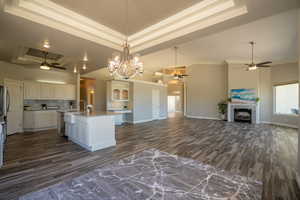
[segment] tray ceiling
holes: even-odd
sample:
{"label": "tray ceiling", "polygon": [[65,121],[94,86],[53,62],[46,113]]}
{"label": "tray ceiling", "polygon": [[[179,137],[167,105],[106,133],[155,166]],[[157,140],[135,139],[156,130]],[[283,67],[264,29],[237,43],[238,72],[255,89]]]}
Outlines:
{"label": "tray ceiling", "polygon": [[[157,23],[164,19],[173,15],[177,13],[202,1],[203,0],[129,0],[129,35],[138,32],[149,26]],[[73,11],[79,14],[89,18],[99,23],[109,27],[121,33],[126,34],[126,23],[125,19],[126,13],[126,0],[91,0],[85,1],[63,0],[50,0],[57,4]]]}

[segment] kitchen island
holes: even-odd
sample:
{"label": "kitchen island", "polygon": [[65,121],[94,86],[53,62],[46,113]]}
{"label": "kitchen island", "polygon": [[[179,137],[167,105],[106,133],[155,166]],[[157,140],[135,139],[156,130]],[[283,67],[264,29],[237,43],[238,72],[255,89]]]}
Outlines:
{"label": "kitchen island", "polygon": [[116,145],[115,132],[115,116],[121,114],[110,112],[90,112],[92,113],[84,112],[70,112],[65,114],[66,134],[70,140],[86,149],[90,151],[95,151]]}

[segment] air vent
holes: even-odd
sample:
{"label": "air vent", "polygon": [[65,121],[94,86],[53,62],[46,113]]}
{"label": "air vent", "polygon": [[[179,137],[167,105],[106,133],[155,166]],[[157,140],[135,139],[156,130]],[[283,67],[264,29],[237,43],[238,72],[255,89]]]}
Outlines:
{"label": "air vent", "polygon": [[[44,51],[37,49],[31,48],[30,47],[26,53],[26,55],[35,57],[44,58],[45,54]],[[51,60],[56,61],[60,60],[63,56],[63,55],[53,53],[49,52],[48,51],[47,58],[47,59]]]}

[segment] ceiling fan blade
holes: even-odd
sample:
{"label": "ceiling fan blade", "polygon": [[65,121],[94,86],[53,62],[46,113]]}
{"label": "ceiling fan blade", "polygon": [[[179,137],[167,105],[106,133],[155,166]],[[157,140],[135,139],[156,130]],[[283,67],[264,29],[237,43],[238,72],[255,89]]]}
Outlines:
{"label": "ceiling fan blade", "polygon": [[267,62],[264,62],[256,64],[258,66],[262,65],[271,64],[273,62],[269,61],[265,61]]}
{"label": "ceiling fan blade", "polygon": [[66,70],[66,68],[65,67],[53,65],[52,64],[48,66],[50,66],[50,67],[62,70]]}
{"label": "ceiling fan blade", "polygon": [[260,65],[257,67],[268,68],[272,66],[269,65]]}

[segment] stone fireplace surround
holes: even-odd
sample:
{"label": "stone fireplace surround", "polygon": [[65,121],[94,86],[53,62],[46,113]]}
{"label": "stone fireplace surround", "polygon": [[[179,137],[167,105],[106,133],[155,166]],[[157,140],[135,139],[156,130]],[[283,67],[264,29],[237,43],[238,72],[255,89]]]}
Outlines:
{"label": "stone fireplace surround", "polygon": [[252,114],[252,118],[251,120],[252,124],[258,124],[260,123],[259,114],[259,104],[252,104],[234,103],[228,103],[228,118],[228,122],[234,122],[234,109],[250,109]]}

